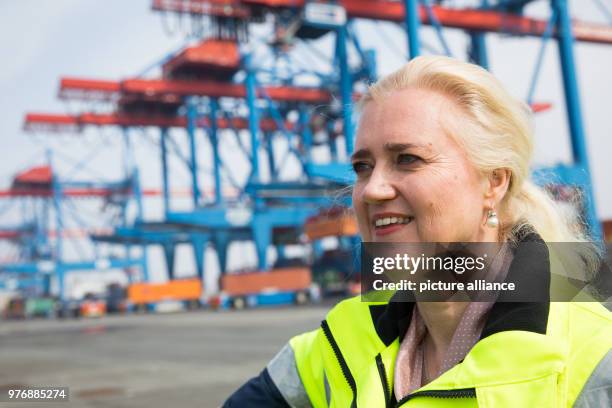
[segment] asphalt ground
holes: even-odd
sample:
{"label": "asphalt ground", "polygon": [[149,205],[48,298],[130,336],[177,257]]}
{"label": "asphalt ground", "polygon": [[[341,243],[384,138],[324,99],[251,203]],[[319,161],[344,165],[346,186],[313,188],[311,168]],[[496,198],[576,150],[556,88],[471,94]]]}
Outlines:
{"label": "asphalt ground", "polygon": [[70,402],[38,402],[34,403],[0,402],[0,407],[119,407],[142,408],[217,407],[234,390],[251,377],[259,373],[264,366],[293,335],[317,328],[332,304],[233,311],[216,311],[206,310],[173,314],[110,316],[97,319],[59,320],[0,321],[0,392],[7,394],[9,388],[28,386],[69,386]]}

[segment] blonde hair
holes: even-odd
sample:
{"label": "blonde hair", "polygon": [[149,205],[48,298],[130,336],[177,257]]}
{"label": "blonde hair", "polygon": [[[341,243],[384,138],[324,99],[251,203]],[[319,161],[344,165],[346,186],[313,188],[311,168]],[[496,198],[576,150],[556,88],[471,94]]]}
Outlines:
{"label": "blonde hair", "polygon": [[569,211],[553,200],[546,191],[534,184],[529,177],[529,167],[533,154],[533,131],[531,110],[528,105],[510,95],[493,75],[479,66],[442,56],[422,56],[414,59],[400,69],[372,84],[360,100],[360,108],[372,101],[380,100],[390,93],[412,87],[441,93],[451,98],[456,104],[450,109],[458,109],[465,120],[445,120],[442,125],[450,136],[463,147],[471,163],[485,175],[500,167],[511,171],[509,187],[497,210],[501,224],[500,238],[515,242],[517,232],[532,228],[547,242],[587,242],[588,237],[576,211]]}

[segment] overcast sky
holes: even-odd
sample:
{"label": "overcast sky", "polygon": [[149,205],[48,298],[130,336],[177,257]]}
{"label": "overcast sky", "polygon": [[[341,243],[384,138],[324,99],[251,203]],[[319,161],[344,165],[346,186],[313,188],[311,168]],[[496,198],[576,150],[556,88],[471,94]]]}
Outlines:
{"label": "overcast sky", "polygon": [[[77,161],[93,150],[100,151],[96,158],[90,160],[89,173],[93,176],[119,177],[122,171],[120,159],[121,145],[118,131],[112,129],[92,130],[81,136],[55,135],[27,135],[22,130],[23,116],[28,111],[73,113],[82,107],[77,104],[67,104],[57,99],[59,76],[68,75],[107,79],[116,79],[136,75],[149,65],[186,42],[181,34],[169,36],[164,30],[160,16],[150,11],[150,0],[52,0],[0,0],[0,50],[3,57],[0,72],[0,129],[3,147],[0,151],[0,188],[7,188],[16,171],[44,162],[45,147],[54,148],[60,171],[69,171],[71,161]],[[576,48],[577,65],[585,128],[594,181],[597,207],[601,219],[612,219],[612,159],[611,97],[612,93],[612,46],[580,44]],[[552,41],[548,48],[535,99],[553,103],[553,110],[536,116],[536,166],[570,161],[570,153],[556,46]],[[491,70],[519,97],[526,97],[539,45],[538,40],[494,35],[488,35],[488,41]],[[397,27],[366,22],[358,25],[358,33],[366,48],[377,48],[379,73],[386,74],[402,65],[405,40]],[[147,187],[158,187],[161,181],[156,149],[150,138],[135,141],[137,160],[142,169],[143,184]],[[574,17],[597,22],[606,22],[604,15],[599,12],[593,0],[570,1],[576,10],[571,10]],[[454,56],[465,58],[465,40],[461,32],[453,32],[448,37]],[[177,169],[173,181],[175,188],[190,186],[187,171]],[[431,28],[423,28],[422,32],[424,40],[440,49]],[[529,12],[547,15],[546,0],[530,7]],[[148,207],[149,214],[158,215],[159,204],[152,203]],[[204,159],[209,153],[204,147],[199,155]],[[612,0],[601,1],[612,9]],[[225,154],[233,154],[229,145]]]}

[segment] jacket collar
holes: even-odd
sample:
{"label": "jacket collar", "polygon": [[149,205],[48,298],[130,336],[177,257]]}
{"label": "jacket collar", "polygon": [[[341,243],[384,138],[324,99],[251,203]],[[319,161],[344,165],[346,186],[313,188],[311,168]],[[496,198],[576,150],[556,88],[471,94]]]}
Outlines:
{"label": "jacket collar", "polygon": [[[550,267],[548,249],[541,237],[531,229],[524,229],[516,233],[517,244],[512,247],[513,259],[510,265],[506,280],[517,283],[517,288],[523,291],[522,295],[535,299],[542,299],[542,302],[511,302],[508,296],[516,296],[502,293],[489,312],[481,335],[480,340],[499,332],[512,330],[527,331],[546,335],[550,303],[549,291],[550,283]],[[388,303],[381,305],[370,305],[371,317],[378,335],[383,343],[388,346],[398,337],[401,342],[409,326],[414,308],[414,302],[398,302],[396,297],[407,295],[398,291]],[[533,276],[541,277],[535,285]]]}

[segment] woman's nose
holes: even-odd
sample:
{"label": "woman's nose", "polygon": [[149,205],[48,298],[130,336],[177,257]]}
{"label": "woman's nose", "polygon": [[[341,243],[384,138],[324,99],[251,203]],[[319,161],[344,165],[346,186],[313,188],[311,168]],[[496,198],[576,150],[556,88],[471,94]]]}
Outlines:
{"label": "woman's nose", "polygon": [[363,190],[363,197],[364,201],[370,204],[377,203],[395,198],[397,193],[395,188],[389,182],[382,172],[378,172],[374,171],[369,178]]}

